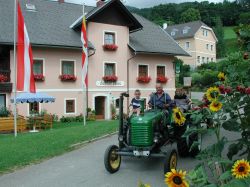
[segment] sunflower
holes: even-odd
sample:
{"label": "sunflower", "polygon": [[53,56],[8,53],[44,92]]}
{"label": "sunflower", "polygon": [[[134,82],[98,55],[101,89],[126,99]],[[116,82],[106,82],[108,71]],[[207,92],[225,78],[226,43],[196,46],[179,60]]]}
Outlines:
{"label": "sunflower", "polygon": [[185,120],[186,120],[183,114],[179,108],[174,108],[173,110],[173,114],[174,122],[180,126],[183,124],[184,124]]}
{"label": "sunflower", "polygon": [[171,169],[171,172],[166,173],[165,176],[165,183],[170,187],[189,187],[189,185],[185,179],[186,173],[186,171],[181,171],[183,170],[178,171],[174,169]]}
{"label": "sunflower", "polygon": [[209,109],[213,112],[218,112],[222,107],[222,103],[218,101],[211,101],[213,102],[209,105]]}
{"label": "sunflower", "polygon": [[232,175],[236,177],[235,178],[239,179],[248,177],[249,175],[250,177],[250,165],[248,161],[243,159],[241,160],[237,160],[234,164],[231,171],[232,171]]}
{"label": "sunflower", "polygon": [[218,99],[220,92],[220,91],[218,87],[210,87],[206,92],[206,96],[209,101],[213,101]]}
{"label": "sunflower", "polygon": [[221,81],[225,81],[226,78],[224,73],[222,72],[221,71],[218,75],[218,79]]}

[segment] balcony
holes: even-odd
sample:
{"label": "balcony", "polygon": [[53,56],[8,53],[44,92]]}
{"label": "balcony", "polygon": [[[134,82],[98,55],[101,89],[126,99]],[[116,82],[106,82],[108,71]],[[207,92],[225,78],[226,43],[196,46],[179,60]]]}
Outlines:
{"label": "balcony", "polygon": [[0,80],[0,92],[4,92],[11,93],[12,91],[12,83],[10,81],[10,72],[12,71],[8,70],[0,70],[0,76],[4,78],[1,78],[4,80]]}

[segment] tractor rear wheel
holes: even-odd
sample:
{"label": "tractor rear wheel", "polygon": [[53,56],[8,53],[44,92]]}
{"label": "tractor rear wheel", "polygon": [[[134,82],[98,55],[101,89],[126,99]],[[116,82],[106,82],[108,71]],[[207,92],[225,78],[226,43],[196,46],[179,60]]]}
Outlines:
{"label": "tractor rear wheel", "polygon": [[177,154],[176,150],[172,150],[172,151],[167,153],[166,158],[164,164],[164,174],[166,174],[166,173],[171,171],[171,169],[176,169],[177,165]]}
{"label": "tractor rear wheel", "polygon": [[119,170],[121,162],[121,156],[117,154],[118,148],[118,146],[114,145],[112,145],[108,147],[105,152],[104,159],[104,164],[107,171],[112,174],[113,173],[117,172]]}

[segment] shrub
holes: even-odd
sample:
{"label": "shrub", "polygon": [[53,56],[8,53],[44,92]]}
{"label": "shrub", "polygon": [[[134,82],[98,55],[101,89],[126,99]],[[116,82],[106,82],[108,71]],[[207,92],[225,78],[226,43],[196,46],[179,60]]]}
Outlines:
{"label": "shrub", "polygon": [[216,71],[205,71],[202,76],[201,83],[203,87],[208,87],[214,84],[215,84],[215,81],[216,83],[218,79],[217,78],[218,72]]}
{"label": "shrub", "polygon": [[8,117],[10,115],[10,111],[5,107],[1,107],[0,110],[0,117]]}
{"label": "shrub", "polygon": [[202,78],[202,74],[197,72],[195,72],[191,74],[192,80],[192,86],[201,86]]}

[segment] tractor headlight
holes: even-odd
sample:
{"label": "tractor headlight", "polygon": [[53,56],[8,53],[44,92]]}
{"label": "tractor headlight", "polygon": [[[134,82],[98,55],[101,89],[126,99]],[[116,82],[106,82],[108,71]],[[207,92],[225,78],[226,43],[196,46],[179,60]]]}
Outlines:
{"label": "tractor headlight", "polygon": [[123,136],[121,134],[118,138],[119,141],[123,141]]}

